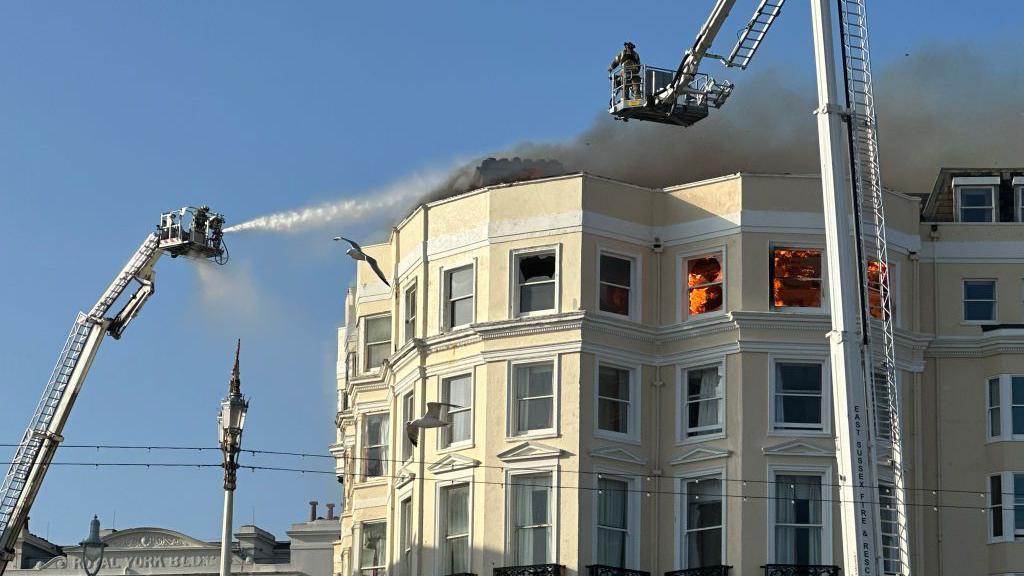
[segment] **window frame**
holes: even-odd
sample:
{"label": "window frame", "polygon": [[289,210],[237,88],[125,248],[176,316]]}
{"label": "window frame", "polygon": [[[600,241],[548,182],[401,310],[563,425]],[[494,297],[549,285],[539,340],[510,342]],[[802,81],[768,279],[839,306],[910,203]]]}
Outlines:
{"label": "window frame", "polygon": [[467,506],[468,520],[466,537],[467,543],[467,567],[471,572],[473,564],[474,484],[472,476],[462,476],[462,477],[436,482],[435,495],[435,500],[438,512],[435,516],[435,532],[437,543],[436,566],[438,575],[445,575],[450,573],[444,565],[444,560],[448,549],[447,522],[447,500],[444,495],[446,490],[456,487],[464,486],[468,489]]}
{"label": "window frame", "polygon": [[[399,576],[414,576],[413,567],[413,560],[415,552],[413,527],[414,521],[413,497],[411,491],[406,494],[400,495],[399,506],[398,570]],[[408,515],[405,507],[408,503]]]}
{"label": "window frame", "polygon": [[531,466],[526,462],[520,467],[505,468],[505,547],[504,556],[506,565],[517,565],[517,551],[515,546],[516,534],[514,500],[517,478],[525,476],[546,476],[550,478],[548,510],[549,527],[549,548],[551,555],[547,563],[557,564],[559,560],[558,536],[560,525],[560,519],[558,514],[560,505],[560,490],[559,475],[560,467],[556,464],[545,466]]}
{"label": "window frame", "polygon": [[[540,357],[509,361],[507,379],[508,384],[506,393],[509,400],[506,407],[506,439],[510,440],[546,438],[559,436],[560,427],[560,381],[561,355],[550,357]],[[550,364],[552,368],[552,418],[551,427],[543,429],[524,431],[517,429],[519,399],[516,395],[516,373],[519,368],[545,364]]]}
{"label": "window frame", "polygon": [[[676,322],[683,323],[700,319],[719,317],[728,313],[728,284],[727,245],[719,245],[696,251],[681,252],[677,256]],[[689,311],[689,294],[688,275],[689,261],[718,255],[722,270],[722,304],[721,309],[692,316]]]}
{"label": "window frame", "polygon": [[[1019,442],[1024,441],[1024,433],[1014,434],[1014,406],[1024,408],[1024,404],[1013,404],[1013,379],[1024,379],[1024,373],[1001,373],[988,376],[984,378],[984,387],[986,419],[986,439],[988,443],[999,442]],[[992,435],[992,409],[998,410],[1000,435]],[[993,382],[998,382],[998,405],[991,405],[990,388]]]}
{"label": "window frame", "polygon": [[[878,478],[878,496],[880,547],[882,562],[881,574],[888,576],[900,576],[906,572],[902,568],[902,560],[900,554],[898,526],[895,518],[890,522],[884,518],[887,509],[883,508],[883,504],[887,504],[893,507],[892,514],[897,515],[895,508],[897,504],[893,480]],[[887,562],[896,562],[900,567],[898,572],[886,571]],[[884,539],[888,535],[896,540],[896,546],[886,546]],[[887,523],[895,526],[896,532],[886,532],[884,527]],[[896,558],[886,557],[887,551],[895,550]],[[890,490],[890,495],[883,495],[882,488]]]}
{"label": "window frame", "polygon": [[[561,309],[561,271],[562,257],[561,244],[549,245],[512,249],[509,253],[510,318],[525,318],[559,313]],[[546,254],[551,253],[555,258],[554,279],[543,283],[551,282],[554,287],[553,308],[524,312],[520,310],[520,286],[518,270],[518,263],[521,258]]]}
{"label": "window frame", "polygon": [[[827,255],[825,245],[812,242],[800,242],[770,241],[769,246],[768,279],[768,311],[778,313],[815,314],[830,314]],[[789,306],[777,307],[774,302],[774,252],[778,249],[803,250],[815,250],[821,253],[820,281],[821,285],[821,306],[817,307]]]}
{"label": "window frame", "polygon": [[688,562],[687,534],[688,536],[687,482],[709,479],[717,479],[721,481],[722,495],[722,514],[720,528],[722,532],[722,544],[721,557],[723,565],[727,565],[728,537],[728,482],[725,466],[691,471],[678,476],[679,488],[675,498],[675,507],[677,516],[675,541],[677,545],[675,562],[679,570],[686,570]]}
{"label": "window frame", "polygon": [[[962,311],[961,320],[963,324],[974,325],[994,324],[998,323],[998,278],[961,278],[961,307]],[[966,286],[967,282],[991,282],[993,286],[993,298],[990,300],[984,299],[972,299],[968,300],[966,296]],[[968,319],[966,303],[969,302],[992,302],[992,318],[986,320]]]}
{"label": "window frame", "polygon": [[[642,419],[640,386],[639,381],[641,373],[639,365],[632,365],[608,358],[595,357],[593,405],[593,432],[595,437],[635,444],[641,444],[641,424]],[[600,392],[600,369],[602,365],[627,371],[629,375],[629,396],[627,412],[627,431],[623,433],[600,428],[599,407],[601,397]]]}
{"label": "window frame", "polygon": [[832,466],[826,466],[771,464],[768,467],[768,481],[766,485],[768,507],[767,522],[767,536],[768,542],[767,555],[768,563],[778,563],[775,554],[775,532],[777,515],[775,485],[779,476],[787,475],[802,476],[817,476],[821,478],[822,508],[821,565],[833,565],[833,555],[832,510],[834,501],[832,487]]}
{"label": "window frame", "polygon": [[[437,396],[440,402],[449,402],[450,392],[446,394],[445,385],[453,380],[468,377],[470,393],[470,406],[454,410],[446,407],[444,414],[451,420],[451,414],[469,412],[469,438],[456,442],[451,440],[453,425],[443,427],[438,431],[436,449],[439,453],[469,448],[475,446],[475,405],[476,371],[474,366],[470,368],[438,375]],[[447,438],[448,443],[444,444]]]}
{"label": "window frame", "polygon": [[[440,301],[442,309],[441,314],[443,331],[451,331],[468,327],[476,322],[477,314],[477,265],[476,258],[472,262],[449,268],[441,268],[442,280],[440,284],[442,291]],[[472,276],[472,293],[468,296],[463,296],[456,300],[471,299],[472,317],[468,323],[452,325],[452,302],[456,301],[449,298],[452,274],[470,269]]]}
{"label": "window frame", "polygon": [[[1024,506],[1024,493],[1017,494],[1015,488],[1015,477],[1024,477],[1024,470],[1004,470],[985,474],[986,516],[986,530],[987,544],[1006,542],[1019,542],[1024,541],[1024,527],[1018,528],[1016,524],[1015,512],[1018,505]],[[991,480],[996,477],[1000,478],[1001,488],[1001,500],[999,504],[993,503],[993,497]],[[1002,524],[1002,536],[994,535],[994,508],[1000,508]]]}
{"label": "window frame", "polygon": [[[419,315],[418,288],[418,283],[414,280],[407,286],[403,292],[402,307],[403,305],[402,318],[402,324],[403,332],[402,337],[403,346],[408,343],[416,337],[417,329],[417,323]],[[410,307],[410,292],[412,295]]]}
{"label": "window frame", "polygon": [[[599,246],[597,250],[595,283],[595,313],[602,316],[620,320],[624,319],[634,322],[639,322],[642,317],[641,307],[642,303],[642,255],[638,253],[617,249]],[[628,314],[624,315],[601,309],[601,256],[607,256],[630,262],[630,280],[628,306]]]}
{"label": "window frame", "polygon": [[[390,446],[390,428],[391,422],[390,413],[386,411],[376,411],[363,414],[363,421],[360,427],[361,436],[360,440],[361,448],[360,453],[362,457],[361,474],[361,482],[385,481],[390,473],[390,463],[388,459],[388,454]],[[368,444],[369,426],[369,420],[373,417],[382,417],[381,430],[385,432],[386,438],[382,444]],[[383,456],[380,460],[382,468],[381,475],[368,475],[367,471],[370,461],[369,450],[374,447],[383,447]]]}
{"label": "window frame", "polygon": [[[394,351],[393,347],[394,337],[393,324],[390,311],[385,313],[370,314],[360,317],[360,351],[362,355],[362,361],[360,365],[363,374],[376,374],[380,372],[384,361],[390,358]],[[389,337],[387,341],[382,340],[378,341],[370,342],[367,337],[369,321],[382,319],[388,318]],[[382,364],[374,367],[369,367],[369,346],[378,346],[387,344],[387,353],[382,360]]]}
{"label": "window frame", "polygon": [[[954,184],[955,208],[955,212],[956,222],[970,224],[999,223],[998,191],[999,183],[993,184],[969,183],[962,183],[958,184]],[[977,190],[983,189],[987,190],[990,203],[987,207],[967,207],[968,210],[990,209],[992,215],[990,220],[977,222],[967,221],[963,220],[962,215],[963,206],[961,197],[964,189]]]}
{"label": "window frame", "polygon": [[[355,568],[359,576],[361,576],[367,571],[376,571],[369,573],[375,576],[384,576],[389,572],[388,533],[388,523],[386,519],[361,520],[359,526],[360,528],[358,548],[359,552],[359,557]],[[383,549],[384,553],[383,564],[365,567],[362,566],[363,561],[362,554],[363,549],[362,542],[368,525],[383,525],[384,543]]]}
{"label": "window frame", "polygon": [[[400,422],[407,422],[415,419],[416,406],[415,399],[415,390],[410,390],[401,396],[402,417]],[[402,434],[402,446],[401,463],[406,464],[413,460],[416,447],[413,446],[407,434]]]}
{"label": "window frame", "polygon": [[641,513],[640,482],[639,477],[610,468],[596,467],[593,476],[592,521],[592,559],[594,563],[598,563],[597,549],[598,545],[598,516],[600,492],[600,479],[607,479],[626,483],[627,523],[626,532],[626,565],[622,567],[627,569],[639,564],[640,534],[643,530]]}
{"label": "window frame", "polygon": [[[772,355],[769,359],[769,427],[768,436],[827,436],[831,434],[831,422],[832,418],[831,403],[831,367],[827,358],[822,356],[776,356]],[[810,427],[804,428],[778,427],[776,421],[777,417],[775,403],[778,385],[777,378],[777,364],[820,364],[822,373],[821,388],[821,417],[822,423],[820,429]]]}
{"label": "window frame", "polygon": [[[676,372],[677,383],[676,430],[676,436],[677,444],[692,444],[726,437],[727,391],[726,362],[725,357],[712,361],[678,366]],[[717,398],[719,402],[718,419],[718,431],[705,434],[692,435],[688,423],[688,409],[690,402],[688,391],[688,372],[695,370],[702,370],[714,367],[718,369],[719,387]]]}
{"label": "window frame", "polygon": [[1013,184],[1015,204],[1015,222],[1019,223],[1024,222],[1024,178],[1020,177],[1015,177],[1013,180]]}

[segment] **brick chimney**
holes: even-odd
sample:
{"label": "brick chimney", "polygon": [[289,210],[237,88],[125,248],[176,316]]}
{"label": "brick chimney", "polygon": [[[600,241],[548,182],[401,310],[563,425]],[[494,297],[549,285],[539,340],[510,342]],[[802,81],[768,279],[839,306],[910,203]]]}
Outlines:
{"label": "brick chimney", "polygon": [[318,501],[309,501],[310,508],[309,521],[311,522],[317,520],[317,513]]}
{"label": "brick chimney", "polygon": [[336,520],[334,512],[335,504],[333,503],[326,504],[327,512],[327,520]]}

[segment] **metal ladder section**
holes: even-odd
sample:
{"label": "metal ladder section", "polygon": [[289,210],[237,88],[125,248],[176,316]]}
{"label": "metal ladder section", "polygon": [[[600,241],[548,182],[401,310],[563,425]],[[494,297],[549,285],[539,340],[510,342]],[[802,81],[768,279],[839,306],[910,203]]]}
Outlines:
{"label": "metal ladder section", "polygon": [[[872,333],[881,333],[881,349],[876,345],[878,338],[871,338],[872,382],[869,393],[876,408],[887,408],[886,418],[876,418],[876,446],[880,447],[880,441],[889,440],[889,452],[895,510],[886,510],[895,516],[900,564],[898,574],[910,576],[909,545],[899,397],[896,381],[894,335],[883,195],[880,173],[877,121],[873,95],[865,0],[838,0],[846,87],[850,116],[850,141],[853,159],[853,178],[858,200],[857,210],[861,228],[860,242],[863,250],[864,266],[872,260],[880,264],[877,290],[880,297],[881,317],[879,329],[871,329]],[[883,542],[883,549],[894,546]]]}
{"label": "metal ladder section", "polygon": [[780,13],[785,0],[761,0],[748,24],[741,30],[738,40],[727,58],[723,59],[723,63],[728,67],[738,67],[745,70],[761,43],[766,34]]}
{"label": "metal ladder section", "polygon": [[[104,316],[131,281],[147,266],[151,264],[153,256],[158,248],[157,234],[151,234],[136,252],[93,308],[89,315],[80,313],[69,334],[30,423],[24,434],[0,489],[0,535],[5,533],[26,488],[29,477],[37,465],[47,466],[52,454],[42,454],[45,440],[49,437],[58,441],[67,414],[56,414],[66,394],[77,392],[67,388],[82,358],[82,353],[89,335],[97,324],[104,322]],[[58,418],[57,429],[51,431],[51,423]]]}

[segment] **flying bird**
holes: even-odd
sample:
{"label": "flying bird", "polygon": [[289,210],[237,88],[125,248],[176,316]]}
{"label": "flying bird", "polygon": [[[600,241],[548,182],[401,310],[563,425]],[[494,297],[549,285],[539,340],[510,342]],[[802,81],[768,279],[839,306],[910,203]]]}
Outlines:
{"label": "flying bird", "polygon": [[450,426],[450,422],[441,419],[440,414],[442,407],[459,408],[460,406],[454,404],[439,402],[428,402],[426,414],[422,417],[418,419],[406,422],[405,427],[405,431],[413,447],[418,446],[418,441],[419,429],[436,428]]}
{"label": "flying bird", "polygon": [[346,254],[355,260],[367,262],[376,275],[390,288],[391,286],[375,259],[364,252],[359,244],[352,240],[337,235],[333,240],[336,241],[344,241],[350,244],[350,248],[346,250]]}

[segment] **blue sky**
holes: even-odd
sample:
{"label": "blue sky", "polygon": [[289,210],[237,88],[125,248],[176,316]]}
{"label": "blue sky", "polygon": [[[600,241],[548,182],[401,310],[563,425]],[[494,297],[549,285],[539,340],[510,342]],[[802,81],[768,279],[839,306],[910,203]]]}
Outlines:
{"label": "blue sky", "polygon": [[[0,443],[17,443],[77,310],[88,309],[164,211],[186,204],[208,203],[235,223],[262,214],[360,194],[419,170],[432,170],[518,143],[569,139],[590,125],[607,100],[605,66],[624,38],[632,39],[646,62],[673,67],[710,7],[711,0],[653,1],[629,9],[620,2],[433,2],[5,3],[0,9],[0,220],[5,237],[0,253],[0,292],[6,327],[0,333]],[[225,394],[234,339],[241,336],[243,390],[253,398],[244,443],[248,448],[324,453],[333,439],[335,335],[352,266],[328,239],[338,231],[360,238],[372,236],[379,223],[286,236],[253,234],[229,236],[232,257],[220,293],[202,293],[194,264],[167,259],[158,265],[156,294],[122,341],[107,340],[65,431],[68,444],[214,445],[217,402]],[[109,526],[164,525],[206,539],[218,535],[221,495],[218,469],[69,469],[52,469],[32,514],[32,531],[62,543],[80,541],[94,512]],[[1019,57],[1019,5],[1007,0],[988,0],[976,9],[948,1],[871,2],[872,38],[876,68],[934,44],[962,45]],[[307,500],[338,501],[339,487],[333,476],[244,472],[238,481],[236,524],[254,521],[282,538],[289,523],[304,518]],[[791,2],[753,67],[779,70],[799,83],[813,78],[807,2]],[[116,453],[63,449],[57,460],[217,462],[218,454]],[[331,469],[330,461],[245,456],[247,463]],[[741,27],[754,2],[741,2],[726,30]]]}

